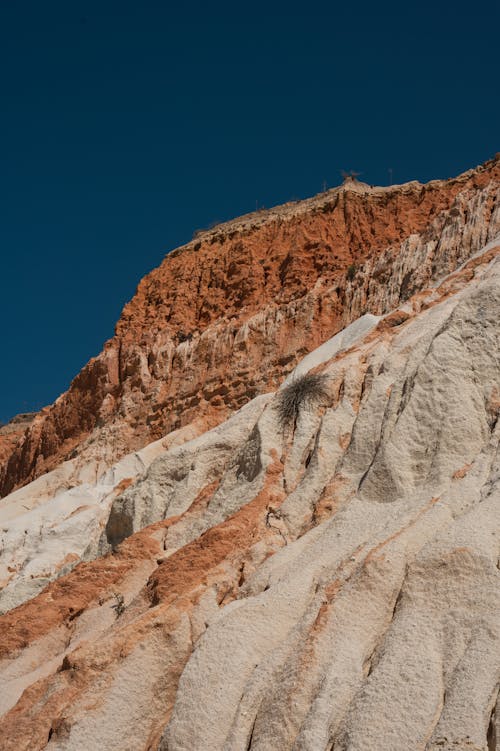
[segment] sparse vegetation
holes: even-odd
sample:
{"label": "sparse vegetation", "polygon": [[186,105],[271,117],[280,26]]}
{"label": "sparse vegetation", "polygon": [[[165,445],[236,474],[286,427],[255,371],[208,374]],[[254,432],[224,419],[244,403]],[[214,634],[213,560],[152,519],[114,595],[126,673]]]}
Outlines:
{"label": "sparse vegetation", "polygon": [[292,425],[294,430],[301,410],[305,406],[313,406],[328,398],[328,393],[326,385],[328,378],[325,374],[307,373],[294,379],[279,392],[277,408],[278,418],[283,431]]}
{"label": "sparse vegetation", "polygon": [[179,344],[187,341],[191,341],[193,337],[193,333],[191,332],[185,333],[184,331],[180,330],[176,333],[176,339]]}
{"label": "sparse vegetation", "polygon": [[352,282],[356,275],[358,269],[357,268],[356,264],[351,264],[347,269],[347,280]]}
{"label": "sparse vegetation", "polygon": [[337,205],[337,201],[336,200],[334,201],[330,201],[326,203],[321,206],[321,211],[323,214],[332,213],[335,209]]}
{"label": "sparse vegetation", "polygon": [[124,611],[125,607],[124,596],[120,593],[113,592],[114,596],[117,602],[110,607],[115,610],[117,619]]}

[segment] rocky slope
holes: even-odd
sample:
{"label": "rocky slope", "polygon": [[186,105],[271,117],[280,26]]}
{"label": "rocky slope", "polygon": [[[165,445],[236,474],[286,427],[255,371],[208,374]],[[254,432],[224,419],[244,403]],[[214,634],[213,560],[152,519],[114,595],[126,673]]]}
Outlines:
{"label": "rocky slope", "polygon": [[[345,284],[343,310],[327,272],[299,301],[292,317],[293,302],[276,303],[273,333],[288,330],[291,343],[281,337],[274,372],[252,380],[251,389],[264,390],[266,377],[280,379],[280,387],[251,398],[225,422],[219,417],[240,399],[234,371],[226,370],[227,402],[213,418],[219,425],[205,431],[208,406],[193,423],[191,411],[177,413],[184,426],[100,471],[94,457],[85,475],[84,451],[2,501],[3,614],[0,618],[0,736],[4,751],[360,751],[491,751],[500,748],[500,451],[500,237],[492,237],[498,219],[491,166],[460,180],[447,210],[440,203],[429,226],[389,249],[367,250],[362,273]],[[131,332],[150,329],[152,338],[160,302],[144,303],[152,280],[143,283],[117,329],[128,319]],[[273,302],[247,319],[246,352],[254,366],[266,333]],[[203,334],[176,347],[195,359],[181,361],[178,372],[196,372]],[[334,300],[317,329],[303,315],[321,300]],[[130,372],[126,416],[152,396],[146,388],[134,402]],[[306,338],[330,320],[330,337],[316,333],[318,348]],[[304,350],[312,350],[286,379],[285,372]],[[456,200],[469,207],[460,216],[450,213]],[[385,292],[375,273],[385,261]],[[293,356],[285,368],[278,360],[293,349]],[[445,222],[437,241],[433,222]],[[214,374],[223,364],[207,359]],[[211,333],[224,330],[219,316]],[[367,188],[351,193],[366,200]],[[231,346],[221,335],[220,350]]]}
{"label": "rocky slope", "polygon": [[168,433],[197,421],[198,431],[213,427],[256,395],[274,389],[303,356],[365,313],[384,314],[432,281],[441,278],[496,236],[500,228],[499,191],[500,160],[496,159],[453,180],[379,188],[352,181],[312,199],[253,214],[207,231],[179,250],[169,254],[158,268],[142,280],[132,301],[124,309],[114,335],[99,356],[90,361],[55,404],[43,410],[21,437],[0,448],[0,495],[4,495],[60,465],[62,461],[73,461],[74,475],[66,477],[66,486],[77,482],[80,470],[97,480],[115,461]]}

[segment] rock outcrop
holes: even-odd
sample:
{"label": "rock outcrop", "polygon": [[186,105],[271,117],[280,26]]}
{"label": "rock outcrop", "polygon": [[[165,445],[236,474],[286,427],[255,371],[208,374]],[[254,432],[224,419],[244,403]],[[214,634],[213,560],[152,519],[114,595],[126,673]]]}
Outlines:
{"label": "rock outcrop", "polygon": [[23,413],[17,415],[8,422],[0,427],[0,465],[6,463],[14,450],[20,439],[33,422],[37,413]]}
{"label": "rock outcrop", "polygon": [[[259,243],[274,226],[284,233],[310,221],[323,238],[354,206],[368,246],[345,245],[361,272],[342,269],[342,286],[327,262],[315,282],[306,261],[322,254],[291,253],[285,268],[298,297],[281,301],[270,271],[268,296],[233,313],[230,292],[225,307],[214,291],[208,310],[202,293],[186,302],[182,322],[185,336],[203,321],[204,332],[175,346],[168,344],[180,319],[189,273],[178,270],[206,246],[181,251],[143,283],[116,330],[123,351],[116,372],[121,395],[108,391],[109,423],[88,430],[129,430],[119,449],[174,423],[179,430],[110,466],[115,448],[85,476],[83,460],[89,447],[79,442],[76,457],[4,499],[3,558],[6,568],[5,609],[22,602],[0,617],[0,735],[4,751],[366,751],[491,751],[500,748],[500,451],[500,266],[496,163],[454,181],[382,191],[360,188],[334,194],[332,212],[290,207],[281,219],[264,217]],[[379,226],[373,209],[374,242],[356,201],[414,201],[418,191],[423,205],[432,193],[437,206],[425,210],[407,236],[404,228]],[[159,291],[176,268],[180,279],[170,309]],[[158,372],[147,341],[166,342],[168,352]],[[41,435],[56,413],[47,413],[25,435]],[[258,372],[245,382],[241,355]],[[225,352],[234,353],[214,392]],[[188,401],[206,387],[198,413]],[[245,334],[230,339],[231,315]],[[62,564],[73,570],[61,576],[60,564],[71,549],[75,558]],[[127,421],[149,405],[140,424]],[[53,409],[71,404],[72,390]],[[102,357],[112,362],[113,341]],[[174,389],[180,392],[173,421]],[[268,243],[261,252],[272,256],[274,246]],[[224,259],[224,243],[214,242]]]}
{"label": "rock outcrop", "polygon": [[499,190],[500,161],[496,159],[453,180],[377,188],[353,181],[311,199],[250,215],[202,233],[190,243],[167,256],[161,265],[142,280],[134,298],[124,309],[113,336],[99,356],[89,362],[55,404],[39,413],[21,437],[0,449],[0,496],[71,460],[81,469],[92,464],[99,476],[122,457],[197,419],[208,430],[255,396],[275,388],[301,358],[364,314],[384,315],[431,282],[439,280],[494,238],[500,229]]}

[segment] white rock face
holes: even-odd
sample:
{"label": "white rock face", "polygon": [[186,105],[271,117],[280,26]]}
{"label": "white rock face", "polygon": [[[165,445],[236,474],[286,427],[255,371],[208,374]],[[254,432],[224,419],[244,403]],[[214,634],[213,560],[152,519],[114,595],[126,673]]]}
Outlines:
{"label": "white rock face", "polygon": [[[100,538],[108,519],[112,501],[126,483],[133,480],[145,470],[157,455],[165,452],[164,439],[150,444],[142,450],[126,456],[93,482],[84,482],[65,490],[65,484],[74,482],[75,465],[70,461],[6,497],[0,505],[1,544],[0,551],[0,613],[5,612],[34,596],[56,577],[66,574],[80,561],[95,558]],[[93,465],[88,473],[96,473]],[[86,473],[79,469],[79,477]]]}
{"label": "white rock face", "polygon": [[[162,751],[186,749],[325,750],[484,749],[500,676],[500,576],[498,568],[500,532],[500,472],[498,406],[500,386],[500,265],[498,257],[474,284],[406,324],[387,350],[383,341],[327,366],[332,381],[344,377],[344,399],[323,414],[315,442],[316,463],[325,461],[319,437],[327,421],[332,442],[335,421],[329,415],[339,413],[342,432],[348,427],[346,418],[363,358],[366,385],[358,411],[352,410],[348,449],[329,456],[328,476],[333,490],[336,478],[345,484],[328,496],[339,511],[270,558],[245,585],[240,599],[224,609],[200,640],[181,677],[175,707],[161,746]],[[288,538],[293,540],[299,530],[297,518],[313,515],[327,484],[312,461],[298,486],[280,508]]]}
{"label": "white rock face", "polygon": [[[257,397],[221,425],[180,447],[160,455],[139,480],[114,503],[101,544],[101,551],[107,551],[110,545],[118,544],[129,535],[155,522],[184,513],[195,501],[200,492],[208,485],[224,477],[224,481],[211,502],[211,509],[219,506],[220,512],[211,514],[210,519],[206,518],[194,536],[221,521],[250,500],[255,494],[256,483],[252,483],[248,488],[237,482],[239,476],[238,471],[232,472],[235,455],[249,440],[253,430],[266,404],[271,398],[271,394]],[[262,467],[258,470],[253,470],[257,484],[262,481]]]}
{"label": "white rock face", "polygon": [[285,386],[295,379],[308,372],[312,369],[330,360],[340,352],[354,345],[355,342],[361,339],[374,328],[381,319],[381,316],[377,316],[370,314],[365,314],[344,329],[312,352],[305,356],[297,366],[284,381]]}
{"label": "white rock face", "polygon": [[[5,567],[16,568],[3,592],[5,607],[34,595],[42,574],[53,579],[68,552],[87,560],[112,549],[108,555],[82,565],[0,620],[0,680],[4,687],[0,727],[6,751],[89,751],[152,751],[494,751],[499,749],[500,621],[500,244],[498,240],[436,286],[409,299],[403,307],[383,318],[365,317],[304,359],[291,380],[275,393],[255,398],[224,424],[192,440],[167,448],[162,441],[121,462],[99,482],[31,501],[29,487],[9,497],[6,509]],[[303,401],[296,420],[283,426],[279,411],[285,388],[311,370],[324,374],[325,394]],[[19,516],[16,511],[22,499],[29,508]],[[35,623],[38,612],[48,625]],[[119,482],[134,479],[124,490]]]}

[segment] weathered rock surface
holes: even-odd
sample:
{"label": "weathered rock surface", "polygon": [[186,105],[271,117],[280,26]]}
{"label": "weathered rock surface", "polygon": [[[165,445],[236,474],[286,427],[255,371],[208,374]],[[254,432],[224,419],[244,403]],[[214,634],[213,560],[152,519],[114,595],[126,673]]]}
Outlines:
{"label": "weathered rock surface", "polygon": [[[24,599],[30,588],[30,563],[42,555],[50,579],[69,544],[62,529],[76,510],[77,557],[91,557],[0,618],[0,737],[5,751],[119,751],[457,751],[499,749],[500,615],[500,239],[493,238],[493,186],[489,176],[484,185],[470,186],[467,201],[490,202],[488,221],[478,208],[475,220],[442,232],[443,256],[434,240],[404,240],[390,262],[384,298],[370,308],[382,288],[369,286],[384,250],[365,259],[366,286],[353,289],[344,323],[357,321],[335,338],[343,314],[330,308],[331,339],[306,357],[287,381],[281,364],[282,387],[252,399],[227,421],[206,432],[202,421],[181,431],[121,460],[108,474],[93,462],[87,478],[78,460],[39,479],[5,499],[4,535],[11,541],[23,519],[29,553],[19,558],[6,589]],[[307,371],[324,375],[321,390],[305,399],[292,420],[283,420],[283,397]],[[285,323],[302,343],[294,350],[307,349],[300,304]],[[79,538],[87,518],[79,494],[85,491],[92,516],[85,551]],[[403,295],[401,284],[414,255],[418,258]],[[3,560],[18,553],[19,544],[5,544]],[[382,317],[357,319],[368,309]],[[152,326],[148,311],[138,328]],[[184,349],[195,358],[192,342],[183,342]],[[436,284],[425,285],[450,270],[454,271]],[[50,527],[61,544],[51,547]],[[59,492],[62,482],[79,487]],[[360,187],[352,195],[367,196]]]}
{"label": "weathered rock surface", "polygon": [[21,438],[32,423],[37,413],[23,413],[17,415],[8,422],[0,427],[0,465],[6,463]]}
{"label": "weathered rock surface", "polygon": [[4,495],[71,459],[82,468],[92,463],[101,473],[124,456],[195,420],[205,420],[205,429],[212,427],[256,395],[274,389],[302,357],[364,314],[383,315],[431,282],[449,273],[498,234],[500,227],[499,190],[500,160],[496,159],[455,179],[377,189],[354,181],[313,198],[244,217],[202,234],[183,248],[168,255],[158,268],[142,280],[132,301],[124,309],[114,336],[74,380],[68,392],[39,414],[23,436],[0,447],[0,495]]}

